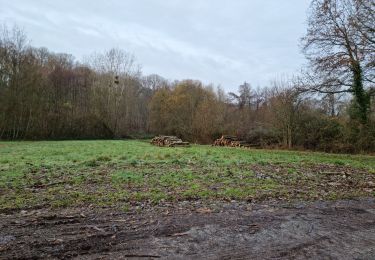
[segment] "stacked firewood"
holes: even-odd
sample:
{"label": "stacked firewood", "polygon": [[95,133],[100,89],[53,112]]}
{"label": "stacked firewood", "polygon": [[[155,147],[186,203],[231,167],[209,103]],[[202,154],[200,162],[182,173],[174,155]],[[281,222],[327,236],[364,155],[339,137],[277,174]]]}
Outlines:
{"label": "stacked firewood", "polygon": [[185,142],[183,141],[179,138],[175,136],[156,136],[151,140],[151,144],[159,146],[174,147],[186,147],[190,146],[189,142]]}
{"label": "stacked firewood", "polygon": [[221,146],[238,147],[250,147],[250,143],[249,145],[246,141],[242,141],[240,140],[236,137],[235,136],[223,135],[222,137],[214,141],[213,146]]}

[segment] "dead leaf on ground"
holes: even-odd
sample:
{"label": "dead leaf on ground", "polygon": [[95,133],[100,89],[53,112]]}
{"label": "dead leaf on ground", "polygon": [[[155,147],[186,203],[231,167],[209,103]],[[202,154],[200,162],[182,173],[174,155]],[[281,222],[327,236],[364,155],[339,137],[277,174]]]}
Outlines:
{"label": "dead leaf on ground", "polygon": [[212,213],[212,210],[208,208],[200,208],[196,210],[196,212],[204,214],[207,214]]}

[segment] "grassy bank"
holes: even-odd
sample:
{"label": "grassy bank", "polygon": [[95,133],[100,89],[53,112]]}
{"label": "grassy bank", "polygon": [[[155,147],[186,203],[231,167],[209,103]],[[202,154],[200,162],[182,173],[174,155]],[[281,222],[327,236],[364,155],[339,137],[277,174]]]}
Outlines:
{"label": "grassy bank", "polygon": [[146,141],[47,141],[45,142],[0,142],[0,210],[35,207],[88,206],[117,206],[125,208],[136,203],[158,203],[162,201],[193,200],[237,200],[256,201],[273,199],[282,200],[307,200],[349,198],[375,195],[375,156],[342,155],[302,152],[224,148],[195,145],[190,148],[161,148],[152,146]]}

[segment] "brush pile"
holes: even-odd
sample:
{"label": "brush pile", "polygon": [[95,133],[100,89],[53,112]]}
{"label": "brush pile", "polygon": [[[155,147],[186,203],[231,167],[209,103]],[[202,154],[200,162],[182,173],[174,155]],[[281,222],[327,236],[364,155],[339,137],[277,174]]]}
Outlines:
{"label": "brush pile", "polygon": [[221,146],[238,147],[250,147],[250,144],[245,141],[242,141],[240,140],[236,137],[235,136],[223,135],[222,137],[214,141],[213,146]]}
{"label": "brush pile", "polygon": [[173,147],[188,147],[190,146],[189,142],[185,142],[183,141],[179,138],[175,136],[156,136],[151,140],[151,144],[158,146]]}

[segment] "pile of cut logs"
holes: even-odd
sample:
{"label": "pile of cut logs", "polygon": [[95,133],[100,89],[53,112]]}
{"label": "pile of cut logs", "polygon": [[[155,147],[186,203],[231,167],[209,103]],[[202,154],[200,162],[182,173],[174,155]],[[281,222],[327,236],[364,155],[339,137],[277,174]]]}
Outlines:
{"label": "pile of cut logs", "polygon": [[186,147],[190,146],[189,142],[185,142],[183,141],[179,138],[175,136],[156,136],[151,140],[151,144],[159,146],[174,147]]}
{"label": "pile of cut logs", "polygon": [[235,136],[223,135],[222,137],[214,141],[213,146],[221,146],[238,147],[250,147],[250,143],[249,145],[246,141],[242,141],[240,140],[236,137]]}

